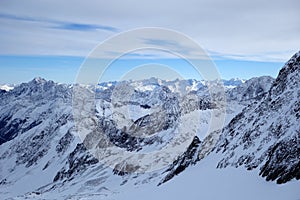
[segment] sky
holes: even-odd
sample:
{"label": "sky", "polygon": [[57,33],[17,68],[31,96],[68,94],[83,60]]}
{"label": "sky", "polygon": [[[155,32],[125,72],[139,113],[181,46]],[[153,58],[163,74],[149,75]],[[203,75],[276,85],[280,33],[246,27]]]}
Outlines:
{"label": "sky", "polygon": [[[282,66],[295,52],[299,51],[300,37],[300,0],[276,0],[272,1],[260,0],[245,1],[231,0],[226,1],[218,0],[140,1],[136,0],[118,1],[89,0],[85,1],[73,0],[60,1],[56,0],[45,0],[41,1],[33,0],[22,1],[12,0],[0,0],[0,84],[25,82],[39,76],[59,82],[73,83],[85,61],[104,43],[125,32],[142,27],[158,27],[176,32],[195,42],[213,61],[222,79],[227,79],[235,77],[247,79],[255,76],[268,75],[275,77]],[[148,52],[136,50],[112,63],[103,76],[103,81],[116,80],[140,66],[146,67],[147,63],[156,63],[167,66],[184,78],[199,78],[193,67],[180,57],[164,53],[157,51]],[[140,31],[140,35],[134,35],[144,39],[135,44],[133,40],[124,38],[111,48],[106,56],[114,56],[122,46],[132,46],[157,45],[161,48],[175,50],[182,49],[186,51],[178,51],[188,59],[198,57],[196,53],[189,48],[188,43],[176,37],[161,34],[151,35]],[[156,76],[158,68],[151,70],[145,71],[145,75]]]}

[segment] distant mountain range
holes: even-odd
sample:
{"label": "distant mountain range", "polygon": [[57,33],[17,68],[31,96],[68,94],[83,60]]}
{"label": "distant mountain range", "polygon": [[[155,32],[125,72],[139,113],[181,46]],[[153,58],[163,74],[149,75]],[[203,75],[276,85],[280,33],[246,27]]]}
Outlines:
{"label": "distant mountain range", "polygon": [[[276,79],[266,76],[253,78],[249,80],[233,79],[221,82],[224,86],[224,98],[221,92],[210,94],[210,85],[220,84],[206,81],[188,80],[166,81],[154,78],[138,81],[129,81],[101,83],[96,86],[59,84],[38,77],[29,82],[17,85],[13,88],[1,87],[0,98],[0,195],[4,199],[103,199],[118,198],[119,190],[127,191],[128,187],[143,187],[149,185],[155,185],[161,187],[176,182],[175,176],[184,177],[192,167],[196,168],[210,159],[214,160],[216,168],[244,167],[248,170],[258,170],[259,174],[268,181],[275,181],[279,184],[300,180],[300,119],[300,52],[298,52],[284,65]],[[171,163],[167,162],[171,154],[165,155],[144,165],[145,169],[153,168],[157,170],[142,173],[139,168],[125,162],[119,163],[124,154],[116,155],[113,162],[104,156],[102,161],[97,159],[96,153],[102,153],[101,148],[115,146],[119,149],[139,155],[146,154],[154,150],[163,151],[178,134],[182,136],[177,142],[187,143]],[[211,120],[213,115],[219,115],[218,110],[222,110],[224,105],[225,116],[223,129],[211,129]],[[81,104],[85,96],[94,97]],[[75,89],[80,98],[74,100]],[[110,144],[103,143],[104,136]],[[216,102],[220,100],[225,103],[220,105]],[[160,167],[161,160],[166,162]],[[144,161],[141,155],[140,162]],[[89,104],[93,105],[91,110]]]}

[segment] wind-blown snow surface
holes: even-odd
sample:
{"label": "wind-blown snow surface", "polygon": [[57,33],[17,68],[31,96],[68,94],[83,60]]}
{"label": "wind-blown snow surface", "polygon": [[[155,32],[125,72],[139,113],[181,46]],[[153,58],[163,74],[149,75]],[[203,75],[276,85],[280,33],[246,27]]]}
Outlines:
{"label": "wind-blown snow surface", "polygon": [[179,176],[173,179],[169,182],[158,187],[154,185],[143,185],[142,187],[136,188],[132,187],[122,188],[122,192],[115,195],[111,196],[110,200],[144,199],[142,200],[165,199],[171,199],[176,200],[183,199],[196,200],[200,199],[215,200],[277,200],[298,200],[300,197],[300,181],[292,181],[283,185],[279,185],[273,182],[267,182],[259,177],[257,170],[250,171],[240,168],[234,168],[216,169],[216,163],[222,158],[216,154],[211,154],[202,160],[197,165],[188,168]]}

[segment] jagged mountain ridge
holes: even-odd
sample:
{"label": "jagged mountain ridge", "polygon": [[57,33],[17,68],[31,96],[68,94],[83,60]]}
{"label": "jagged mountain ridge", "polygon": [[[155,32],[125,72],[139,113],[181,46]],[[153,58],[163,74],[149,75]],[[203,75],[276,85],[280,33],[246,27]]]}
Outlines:
{"label": "jagged mountain ridge", "polygon": [[[52,81],[47,81],[41,78],[36,78],[28,83],[24,83],[10,88],[9,90],[1,90],[1,94],[8,93],[4,95],[1,101],[2,105],[7,104],[3,109],[3,113],[0,119],[1,126],[0,144],[15,137],[20,132],[25,132],[38,124],[41,120],[35,122],[26,126],[26,124],[21,129],[22,124],[26,121],[17,118],[8,125],[4,122],[8,122],[14,112],[15,113],[20,112],[21,107],[22,107],[20,102],[24,96],[24,101],[33,101],[39,99],[45,102],[51,100],[61,99],[71,105],[72,91],[70,85],[56,84]],[[140,104],[145,107],[159,105],[163,103],[160,99],[155,97],[162,95],[160,94],[167,90],[169,94],[174,91],[186,93],[198,90],[203,90],[207,91],[206,85],[203,81],[189,80],[165,81],[153,78],[149,80],[139,81],[130,81],[135,88],[137,88],[136,92],[132,98],[131,104]],[[110,99],[117,82],[100,83],[96,88],[88,87],[97,91],[96,96],[97,99],[103,99],[110,102]],[[231,84],[237,85],[241,81],[238,79],[233,79],[237,81],[230,81]],[[15,103],[14,105],[8,104],[6,103],[10,101]],[[121,85],[128,82],[126,81],[117,84]],[[161,86],[165,86],[166,90],[164,90]],[[26,111],[28,116],[30,116],[29,112]],[[138,99],[142,99],[140,103]],[[227,85],[231,87],[233,85]],[[32,107],[31,110],[35,110]],[[38,114],[42,116],[42,113]]]}
{"label": "jagged mountain ridge", "polygon": [[[71,117],[69,116],[68,129],[60,130],[54,127],[56,130],[55,134],[50,133],[53,137],[56,133],[57,141],[46,148],[50,148],[55,144],[55,154],[52,159],[44,159],[50,151],[42,153],[29,163],[33,163],[26,167],[30,169],[39,165],[42,160],[44,166],[40,168],[44,172],[53,168],[54,163],[60,162],[60,167],[53,172],[48,174],[52,176],[48,184],[40,185],[39,192],[49,192],[58,190],[59,187],[68,188],[71,184],[79,185],[77,177],[88,176],[82,181],[91,187],[95,187],[99,188],[100,193],[110,193],[108,188],[103,187],[110,179],[109,177],[114,176],[111,169],[104,167],[88,153],[78,138],[76,138],[76,133],[72,128],[73,126]],[[121,102],[120,106],[129,105],[131,109],[141,111],[141,116],[129,116],[130,120],[121,126],[118,124],[114,127],[121,131],[124,126],[133,122],[138,122],[148,114],[149,108],[155,111],[155,107],[161,104],[164,99],[157,98],[154,102],[152,96],[158,96],[163,97],[167,94],[173,95],[174,91],[178,92],[183,90],[176,90],[167,87],[163,89],[159,85],[155,85],[151,84],[151,87],[144,87],[148,85],[142,85],[135,93],[136,96],[127,102]],[[140,179],[136,177],[132,178],[129,174],[118,178],[121,185],[129,181],[136,181],[136,183],[155,181],[158,183],[163,182],[173,175],[180,173],[182,169],[195,164],[195,154],[196,156],[204,145],[201,140],[200,143],[196,142],[192,143],[185,153],[181,156],[171,165],[157,174],[153,174],[147,177]],[[100,93],[95,97],[104,102],[98,109],[98,114],[114,120],[118,120],[120,116],[113,116],[109,113],[110,99],[112,93],[109,88],[115,85],[113,84],[107,88],[96,88]],[[185,112],[190,112],[204,108],[209,110],[211,105],[205,103],[210,100],[197,97],[201,92],[197,93],[192,91],[189,95],[196,95],[196,102],[202,99],[204,103],[193,106],[184,108]],[[22,135],[3,145],[11,146],[11,144],[18,145],[14,140],[20,137],[24,139],[24,141],[29,139],[25,135],[29,132],[25,131],[18,135]],[[43,138],[48,138],[39,133],[34,133],[39,136],[33,140],[44,144]],[[257,90],[260,96],[265,93],[268,89],[269,82],[265,83],[262,80],[261,84],[265,84],[264,91]],[[8,186],[11,180],[9,177],[2,179],[3,186]],[[250,94],[256,102],[261,98],[255,99],[256,95],[252,93]],[[229,100],[235,103],[239,101],[233,98]],[[196,91],[201,91],[204,87],[198,87]],[[71,106],[70,101],[63,106]],[[129,148],[133,145],[130,141],[127,147]],[[21,149],[24,151],[31,151],[34,149]],[[180,99],[180,95],[175,95],[175,98]],[[37,143],[30,143],[28,148],[32,145]],[[96,175],[97,170],[101,175]],[[18,163],[19,167],[24,164]],[[243,104],[249,100],[248,97]],[[172,108],[168,106],[173,104],[168,104],[167,108]],[[69,86],[64,86],[69,90]],[[8,156],[2,158],[6,160]],[[84,186],[80,189],[84,191]],[[231,91],[230,87],[227,94]],[[153,94],[153,88],[156,88]],[[122,113],[116,113],[121,116]],[[233,107],[228,110],[232,111]],[[10,155],[14,154],[10,151]],[[61,108],[61,105],[56,106]],[[33,132],[28,133],[33,135]],[[92,173],[95,176],[92,178]],[[35,187],[37,190],[39,187]]]}
{"label": "jagged mountain ridge", "polygon": [[220,169],[227,166],[236,166],[234,167],[245,166],[248,170],[259,168],[261,176],[266,177],[266,180],[275,180],[279,183],[284,183],[293,179],[300,180],[300,125],[300,100],[300,52],[298,52],[288,61],[280,71],[278,76],[267,93],[263,97],[260,101],[247,107],[230,122],[228,126],[224,129],[220,140],[215,151],[222,153],[224,158],[217,164]]}
{"label": "jagged mountain ridge", "polygon": [[[21,84],[8,92],[2,95],[0,104],[1,108],[0,125],[0,144],[10,140],[19,135],[39,126],[46,118],[50,117],[58,119],[63,118],[67,118],[70,116],[71,96],[71,91],[67,85],[59,85],[51,81],[47,81],[43,79],[37,78],[30,82]],[[60,117],[54,116],[54,114],[61,115]],[[67,108],[67,111],[63,110]]]}

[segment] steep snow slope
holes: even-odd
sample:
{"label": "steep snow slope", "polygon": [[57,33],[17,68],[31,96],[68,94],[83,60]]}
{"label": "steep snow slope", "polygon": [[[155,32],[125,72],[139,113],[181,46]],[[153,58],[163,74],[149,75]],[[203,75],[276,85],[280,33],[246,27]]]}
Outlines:
{"label": "steep snow slope", "polygon": [[[23,194],[34,190],[43,185],[53,181],[53,176],[62,166],[63,154],[74,148],[72,142],[75,138],[72,133],[73,124],[71,120],[71,92],[67,85],[58,85],[51,81],[46,81],[40,78],[36,78],[30,82],[22,84],[2,96],[0,103],[1,108],[0,123],[0,132],[1,138],[0,153],[0,190],[2,199],[6,197],[6,191],[11,191],[9,196]],[[65,141],[62,147],[61,141]]]}
{"label": "steep snow slope", "polygon": [[244,166],[249,170],[259,167],[260,174],[268,180],[275,180],[279,183],[284,183],[293,179],[300,179],[300,51],[290,59],[280,71],[278,76],[267,94],[263,97],[261,101],[250,105],[234,118],[224,130],[217,146],[217,152],[220,152],[224,155],[218,165],[219,169],[229,166]]}
{"label": "steep snow slope", "polygon": [[[37,78],[28,83],[24,83],[7,92],[1,96],[0,104],[1,108],[0,113],[0,144],[10,140],[21,134],[33,129],[35,129],[40,126],[43,121],[50,118],[55,118],[55,120],[61,120],[57,125],[53,124],[51,125],[59,127],[63,125],[64,121],[67,121],[71,113],[71,92],[67,85],[58,85],[51,81],[47,81],[40,78]],[[40,130],[46,132],[44,125]]]}

